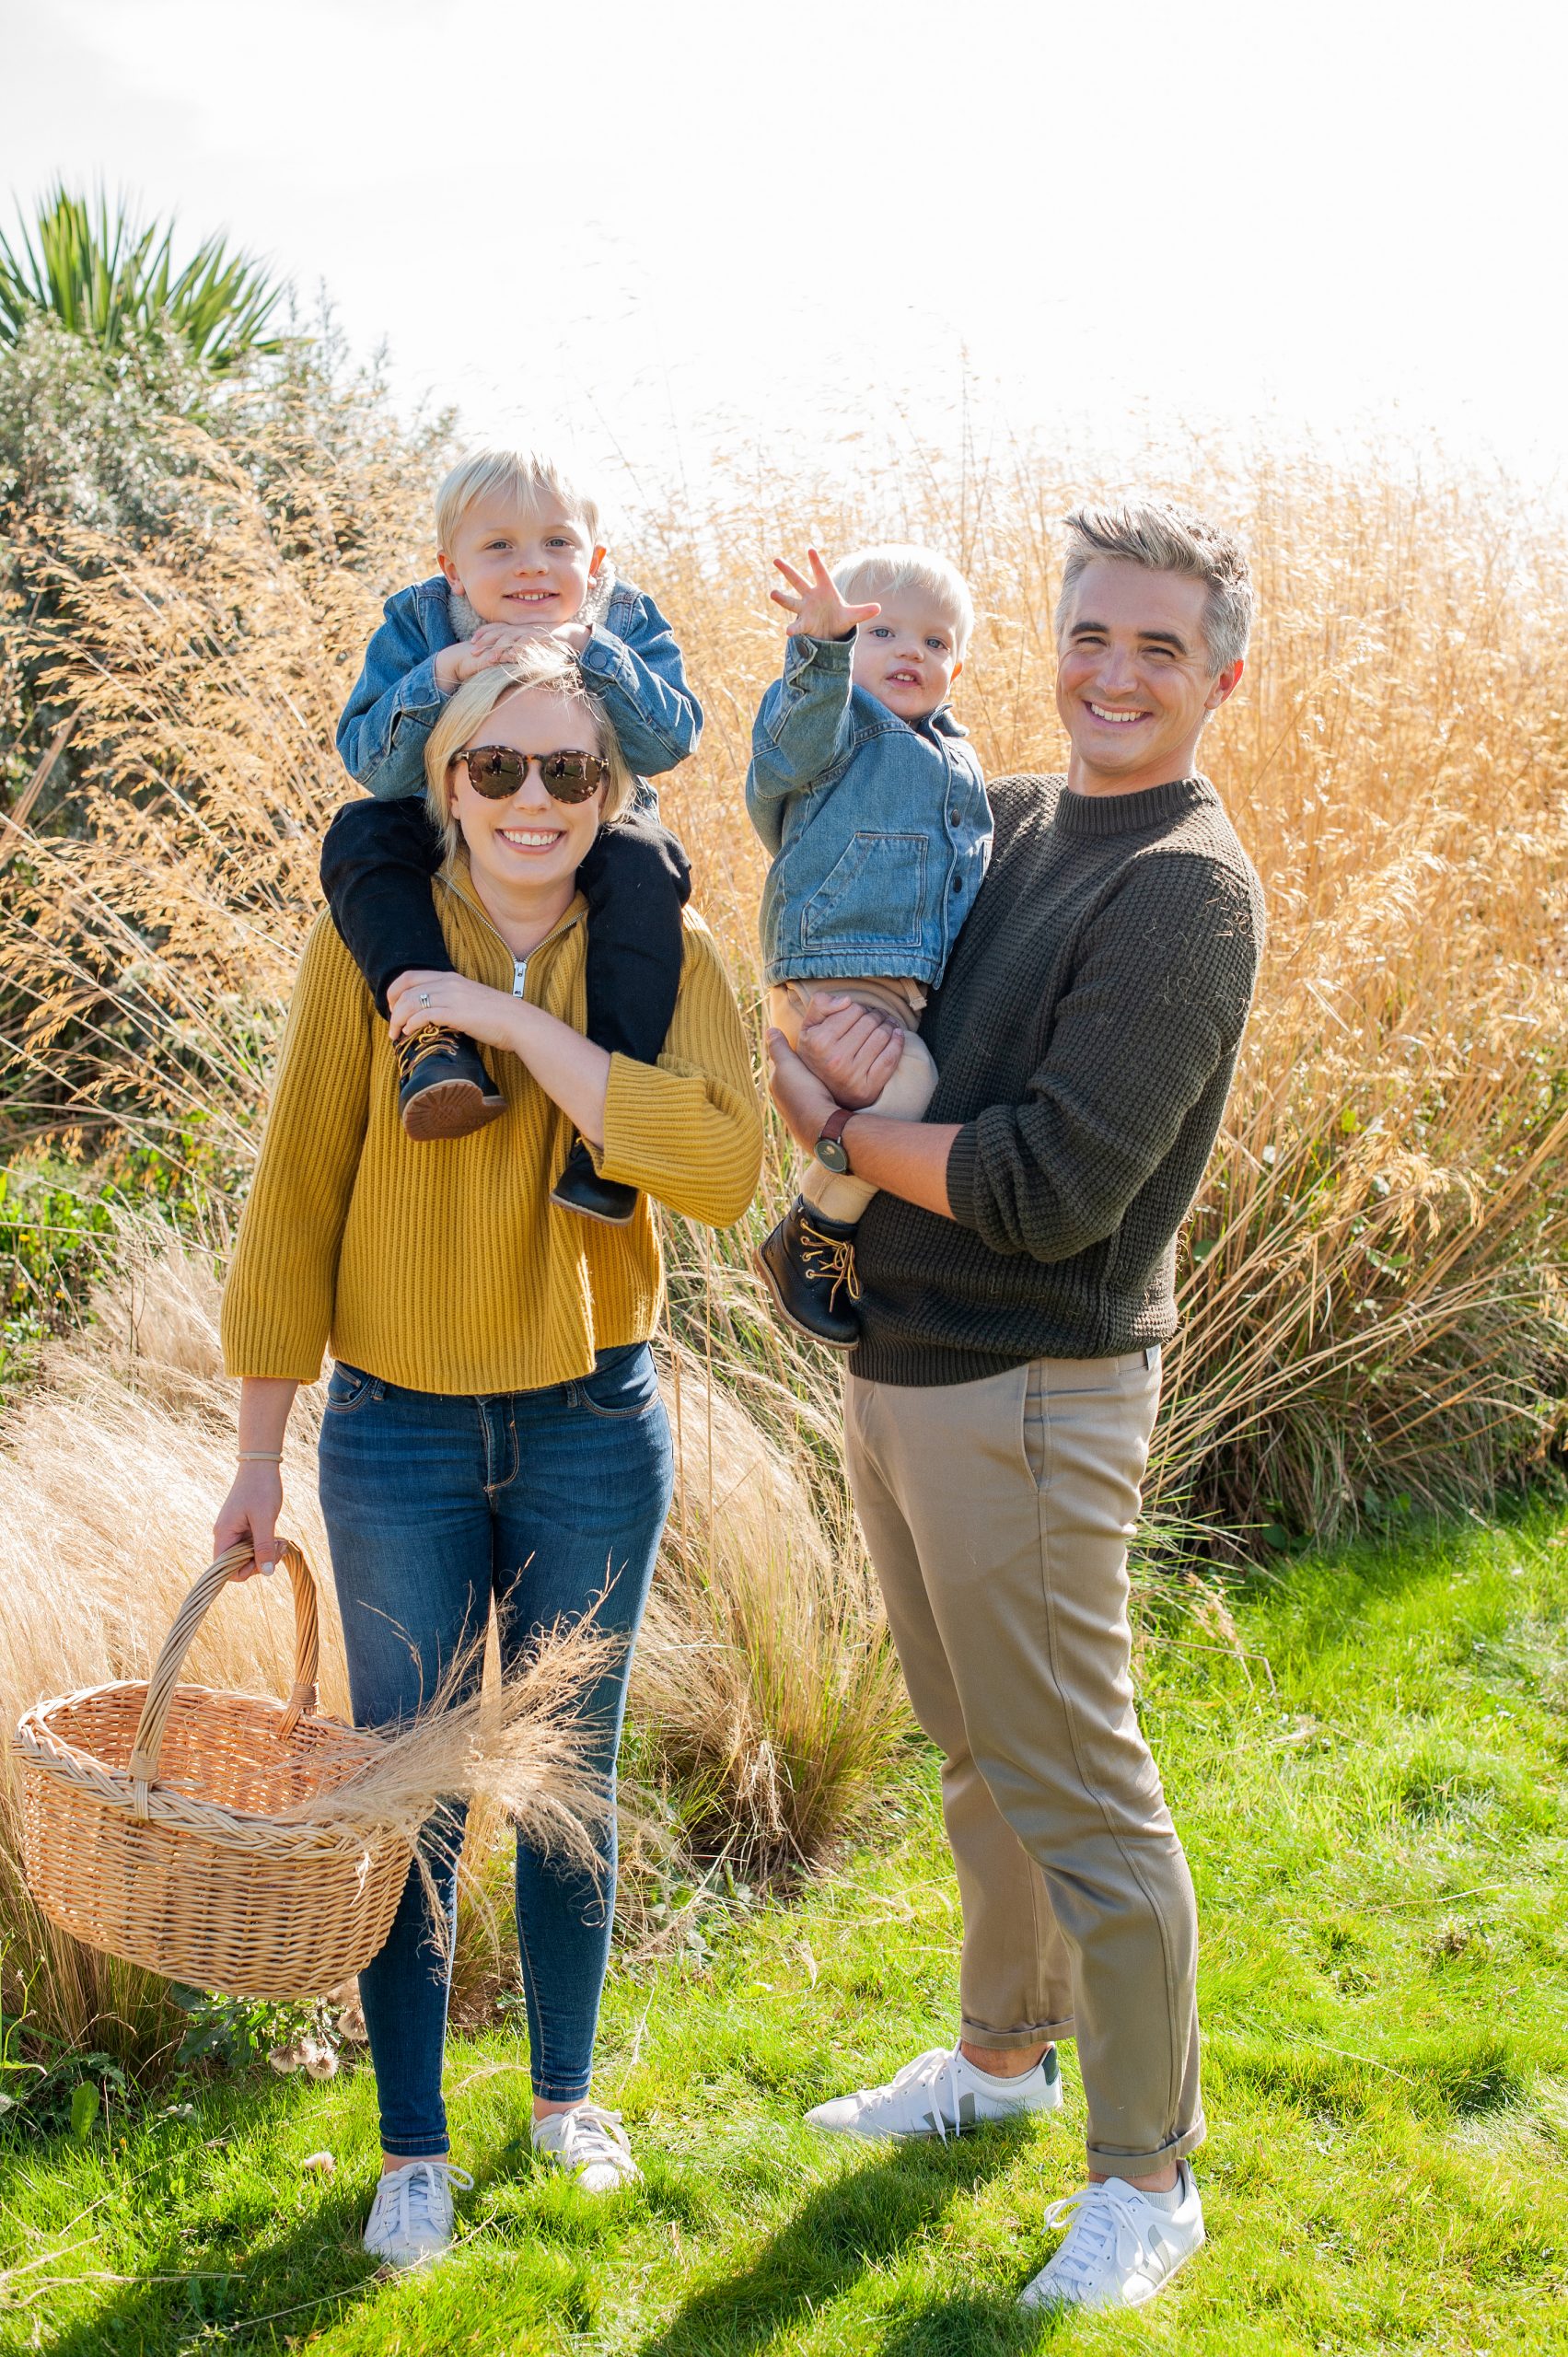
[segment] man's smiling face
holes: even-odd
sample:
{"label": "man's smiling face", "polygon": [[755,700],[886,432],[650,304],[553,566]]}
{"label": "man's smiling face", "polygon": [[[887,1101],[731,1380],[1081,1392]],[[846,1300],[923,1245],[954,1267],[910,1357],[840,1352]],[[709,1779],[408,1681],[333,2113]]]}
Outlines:
{"label": "man's smiling face", "polygon": [[1191,774],[1202,725],[1233,691],[1243,668],[1239,661],[1215,673],[1202,628],[1208,592],[1205,583],[1183,574],[1156,571],[1122,558],[1098,557],[1079,575],[1061,635],[1056,692],[1058,711],[1073,745],[1069,783],[1080,793],[1135,792]]}

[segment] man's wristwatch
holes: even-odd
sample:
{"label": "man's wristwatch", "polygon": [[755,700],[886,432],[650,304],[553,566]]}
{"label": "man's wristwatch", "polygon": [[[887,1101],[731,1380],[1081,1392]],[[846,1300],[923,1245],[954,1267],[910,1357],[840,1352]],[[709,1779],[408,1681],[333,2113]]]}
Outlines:
{"label": "man's wristwatch", "polygon": [[842,1141],[842,1132],[854,1109],[836,1107],[826,1120],[814,1149],[816,1158],[833,1173],[850,1175],[852,1168],[849,1154]]}

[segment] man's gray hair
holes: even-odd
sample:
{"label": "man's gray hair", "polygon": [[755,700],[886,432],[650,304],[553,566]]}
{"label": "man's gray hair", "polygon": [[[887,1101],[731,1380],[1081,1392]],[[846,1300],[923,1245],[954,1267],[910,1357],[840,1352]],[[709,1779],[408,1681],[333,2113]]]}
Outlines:
{"label": "man's gray hair", "polygon": [[1123,560],[1154,571],[1175,573],[1204,582],[1208,593],[1202,620],[1205,643],[1214,672],[1219,672],[1245,656],[1255,605],[1246,556],[1234,536],[1199,516],[1154,500],[1133,499],[1113,506],[1083,506],[1067,518],[1068,545],[1055,621],[1060,644],[1078,579],[1089,563],[1101,557]]}

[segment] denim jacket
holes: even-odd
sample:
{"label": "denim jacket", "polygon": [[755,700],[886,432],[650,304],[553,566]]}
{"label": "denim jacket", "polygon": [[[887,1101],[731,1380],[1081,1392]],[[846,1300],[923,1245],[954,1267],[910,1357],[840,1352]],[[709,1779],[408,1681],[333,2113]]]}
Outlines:
{"label": "denim jacket", "polygon": [[761,937],[765,981],[889,975],[934,985],[939,979],[983,877],[993,829],[982,773],[964,730],[945,708],[912,725],[851,681],[854,638],[823,641],[796,634],[787,643],[784,677],[767,691],[755,723],[746,792],[749,814],[773,858],[761,898]]}
{"label": "denim jacket", "polygon": [[[335,743],[349,772],[376,797],[389,800],[424,793],[425,741],[447,698],[435,681],[435,656],[464,634],[454,619],[447,582],[439,575],[398,593],[384,605],[384,620],[369,643],[361,674],[340,719]],[[701,731],[703,712],[686,684],[680,650],[652,598],[619,580],[611,585],[578,662],[608,709],[627,763],[643,778],[673,769],[692,751]],[[638,799],[656,811],[656,795],[644,782]]]}

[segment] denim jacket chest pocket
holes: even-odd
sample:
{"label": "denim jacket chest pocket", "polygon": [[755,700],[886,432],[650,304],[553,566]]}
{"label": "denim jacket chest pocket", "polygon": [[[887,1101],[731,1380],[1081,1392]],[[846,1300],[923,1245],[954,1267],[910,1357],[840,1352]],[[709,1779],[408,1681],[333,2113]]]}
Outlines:
{"label": "denim jacket chest pocket", "polygon": [[865,948],[918,953],[926,935],[930,842],[921,831],[889,832],[857,830],[800,911],[800,947]]}

